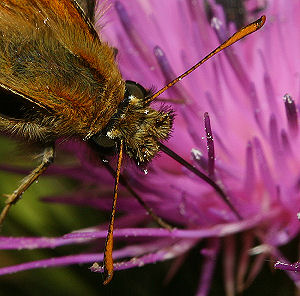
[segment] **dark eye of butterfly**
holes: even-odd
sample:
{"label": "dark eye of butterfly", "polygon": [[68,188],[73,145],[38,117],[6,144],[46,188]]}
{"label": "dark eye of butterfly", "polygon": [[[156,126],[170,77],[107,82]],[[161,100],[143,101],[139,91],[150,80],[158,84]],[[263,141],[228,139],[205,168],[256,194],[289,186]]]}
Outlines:
{"label": "dark eye of butterfly", "polygon": [[[148,92],[144,87],[137,83],[133,81],[127,80],[126,83],[126,90],[124,100],[120,105],[118,109],[117,114],[112,118],[112,122],[108,123],[108,126],[112,125],[112,123],[116,120],[118,120],[118,118],[123,112],[124,107],[128,107],[127,106],[129,102],[129,96],[133,96],[141,100],[144,100],[146,96],[147,98]],[[102,133],[92,137],[92,140],[96,145],[101,147],[101,150],[106,150],[108,151],[104,154],[112,154],[110,150],[115,150],[116,142],[108,137],[107,138],[106,133]]]}
{"label": "dark eye of butterfly", "polygon": [[143,100],[148,96],[149,92],[142,86],[136,82],[128,80],[126,80],[126,88],[130,94],[137,98],[141,100]]}

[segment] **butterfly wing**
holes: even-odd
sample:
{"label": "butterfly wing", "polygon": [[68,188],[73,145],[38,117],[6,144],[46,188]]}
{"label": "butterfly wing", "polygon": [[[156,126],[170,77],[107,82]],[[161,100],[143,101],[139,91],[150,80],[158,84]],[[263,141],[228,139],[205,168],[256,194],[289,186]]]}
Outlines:
{"label": "butterfly wing", "polygon": [[[84,15],[81,9],[75,1],[59,0],[5,0],[0,2],[0,86],[22,96],[26,100],[46,110],[61,120],[60,128],[74,129],[73,133],[82,136],[89,135],[101,130],[115,112],[124,95],[124,83],[114,60],[114,53],[113,49],[101,41],[89,20]],[[34,116],[35,123],[39,124],[39,119]]]}
{"label": "butterfly wing", "polygon": [[82,9],[84,11],[85,15],[93,25],[95,17],[95,12],[96,0],[76,0],[76,1]]}

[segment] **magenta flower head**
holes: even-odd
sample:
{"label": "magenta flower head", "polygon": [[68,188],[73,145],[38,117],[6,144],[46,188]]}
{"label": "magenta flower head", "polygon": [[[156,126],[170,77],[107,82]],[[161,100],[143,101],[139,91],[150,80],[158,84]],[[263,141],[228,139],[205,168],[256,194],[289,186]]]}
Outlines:
{"label": "magenta flower head", "polygon": [[[145,168],[139,169],[128,160],[121,172],[129,186],[160,217],[175,228],[169,230],[155,225],[143,207],[129,194],[125,187],[121,187],[117,208],[120,214],[115,222],[115,246],[113,254],[116,270],[129,269],[172,259],[168,280],[179,269],[185,257],[195,247],[200,251],[202,258],[196,295],[208,295],[215,272],[221,269],[217,264],[217,258],[222,258],[222,264],[225,289],[228,296],[242,291],[251,284],[267,261],[290,264],[279,248],[293,240],[299,234],[300,224],[296,214],[300,211],[300,168],[298,107],[300,61],[297,57],[300,49],[299,33],[293,28],[299,28],[300,4],[278,0],[266,2],[263,8],[256,1],[248,1],[241,5],[238,17],[234,18],[223,6],[212,1],[115,0],[97,23],[100,37],[119,50],[116,58],[124,79],[135,81],[147,88],[159,89],[190,67],[234,33],[239,25],[249,23],[258,18],[254,11],[263,10],[269,20],[262,30],[244,39],[206,63],[197,70],[161,95],[153,104],[158,110],[162,103],[174,109],[176,114],[172,136],[162,149],[167,153],[169,148],[190,163],[192,167],[174,160],[162,152]],[[24,263],[0,268],[0,275],[31,269],[86,263],[92,265],[91,270],[95,272],[103,272],[102,266],[104,240],[107,234],[107,223],[74,231],[56,238],[38,237],[0,237],[0,249],[26,249],[53,248],[73,244],[87,244],[93,252],[86,252]],[[101,211],[110,211],[113,181],[106,159],[96,160],[88,156],[91,151],[83,144],[69,142],[60,145],[61,149],[76,155],[81,162],[70,168],[61,168],[58,163],[49,171],[53,174],[68,176],[80,181],[83,189],[68,196],[48,197],[46,201],[93,207]],[[289,274],[295,285],[300,286],[300,277],[297,273]],[[96,12],[102,12],[103,3],[99,1]],[[115,167],[115,159],[111,159],[111,166]]]}

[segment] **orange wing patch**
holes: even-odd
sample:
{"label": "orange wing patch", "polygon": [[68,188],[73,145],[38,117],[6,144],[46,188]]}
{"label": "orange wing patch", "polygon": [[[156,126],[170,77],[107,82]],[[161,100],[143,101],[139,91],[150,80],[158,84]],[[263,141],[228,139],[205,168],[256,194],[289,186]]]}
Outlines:
{"label": "orange wing patch", "polygon": [[106,44],[101,42],[91,23],[87,19],[75,1],[57,0],[5,0],[0,2],[0,84],[37,102],[42,106],[50,109],[65,117],[65,122],[71,121],[75,118],[81,118],[82,125],[89,130],[89,125],[97,123],[98,127],[92,130],[101,129],[113,114],[123,98],[125,85],[120,73],[115,63],[113,49]]}

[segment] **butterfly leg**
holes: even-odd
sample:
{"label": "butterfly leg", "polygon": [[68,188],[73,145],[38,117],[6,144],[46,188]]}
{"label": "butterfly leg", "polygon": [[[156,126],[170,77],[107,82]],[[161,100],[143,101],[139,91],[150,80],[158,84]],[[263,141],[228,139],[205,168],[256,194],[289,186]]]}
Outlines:
{"label": "butterfly leg", "polygon": [[28,189],[33,182],[37,180],[39,176],[43,173],[54,160],[55,151],[54,146],[53,144],[52,146],[46,147],[43,152],[42,156],[42,160],[39,166],[35,168],[32,172],[21,181],[21,183],[17,189],[11,194],[6,194],[7,199],[5,203],[5,205],[0,215],[0,226],[1,226],[5,218],[6,217],[11,206],[17,202],[21,197],[24,192]]}
{"label": "butterfly leg", "polygon": [[[127,189],[146,211],[157,224],[163,228],[167,229],[172,230],[175,228],[169,224],[156,214],[155,213],[152,208],[147,205],[146,203],[129,184],[126,178],[123,174],[120,174],[119,179],[120,177],[120,184],[122,184]],[[105,168],[109,171],[111,175],[115,178],[115,173],[111,166],[106,162],[102,159],[102,163]]]}

